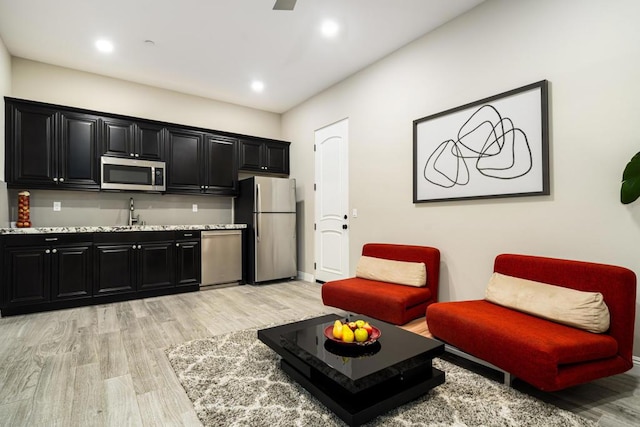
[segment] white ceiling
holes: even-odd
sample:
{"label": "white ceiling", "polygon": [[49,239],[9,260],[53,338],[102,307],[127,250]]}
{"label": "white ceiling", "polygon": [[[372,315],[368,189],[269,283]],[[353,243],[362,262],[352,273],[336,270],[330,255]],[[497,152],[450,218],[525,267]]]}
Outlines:
{"label": "white ceiling", "polygon": [[[155,86],[278,113],[285,111],[477,5],[485,0],[298,0],[294,11],[273,11],[274,0],[0,0],[0,36],[10,53],[15,56]],[[334,19],[340,26],[340,33],[333,39],[325,39],[319,31],[324,19]],[[109,38],[116,46],[111,54],[99,53],[93,45],[98,38]],[[254,93],[249,85],[253,79],[263,80],[265,88],[262,93]],[[156,44],[151,46],[144,40],[152,40]]]}

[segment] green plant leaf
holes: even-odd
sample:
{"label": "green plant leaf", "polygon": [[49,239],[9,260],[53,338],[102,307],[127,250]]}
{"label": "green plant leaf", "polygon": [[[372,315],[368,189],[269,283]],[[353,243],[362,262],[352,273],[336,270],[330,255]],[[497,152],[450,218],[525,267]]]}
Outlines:
{"label": "green plant leaf", "polygon": [[620,195],[620,199],[623,204],[627,204],[631,203],[640,197],[640,152],[634,156],[626,166],[624,170],[622,180],[623,178]]}

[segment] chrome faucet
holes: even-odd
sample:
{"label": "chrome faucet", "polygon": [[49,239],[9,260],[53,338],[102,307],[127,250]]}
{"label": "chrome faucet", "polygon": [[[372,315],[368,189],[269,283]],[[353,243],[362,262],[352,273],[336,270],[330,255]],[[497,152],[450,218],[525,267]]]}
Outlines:
{"label": "chrome faucet", "polygon": [[134,204],[134,199],[130,197],[130,204],[128,221],[128,225],[131,226],[140,222],[140,216],[139,214],[135,216],[134,215],[134,209],[135,211]]}

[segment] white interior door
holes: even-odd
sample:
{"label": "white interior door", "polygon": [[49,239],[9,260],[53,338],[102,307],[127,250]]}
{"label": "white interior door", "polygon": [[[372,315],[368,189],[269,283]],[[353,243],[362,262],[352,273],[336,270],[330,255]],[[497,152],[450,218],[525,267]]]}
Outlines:
{"label": "white interior door", "polygon": [[315,255],[316,265],[315,276],[317,281],[324,282],[345,278],[349,276],[348,169],[348,118],[315,131]]}

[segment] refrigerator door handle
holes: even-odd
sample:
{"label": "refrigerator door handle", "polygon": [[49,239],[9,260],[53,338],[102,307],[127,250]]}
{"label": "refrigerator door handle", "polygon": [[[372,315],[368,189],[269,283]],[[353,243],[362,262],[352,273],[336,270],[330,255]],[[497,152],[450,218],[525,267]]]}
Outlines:
{"label": "refrigerator door handle", "polygon": [[260,213],[262,212],[261,193],[260,188],[260,184],[256,184],[256,211]]}
{"label": "refrigerator door handle", "polygon": [[256,214],[257,219],[256,224],[256,237],[258,243],[260,240],[260,231],[262,218],[262,214]]}

